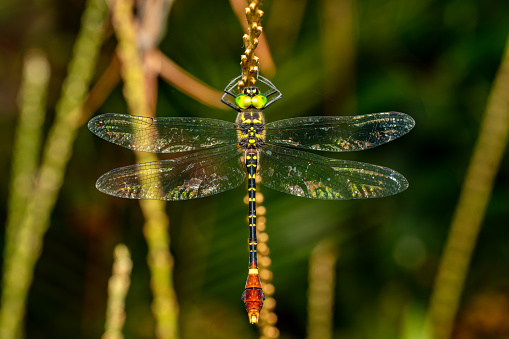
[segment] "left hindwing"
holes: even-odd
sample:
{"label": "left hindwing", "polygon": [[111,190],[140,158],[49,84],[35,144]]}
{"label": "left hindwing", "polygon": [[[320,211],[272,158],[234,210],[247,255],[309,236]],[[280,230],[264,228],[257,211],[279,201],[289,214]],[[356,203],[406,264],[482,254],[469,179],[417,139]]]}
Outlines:
{"label": "left hindwing", "polygon": [[132,165],[115,169],[102,175],[97,181],[96,186],[101,192],[118,197],[134,199],[149,199],[175,201],[173,200],[185,200],[204,197],[226,191],[237,187],[245,181],[244,167],[239,160],[244,153],[238,146],[234,144],[192,154],[174,159]]}

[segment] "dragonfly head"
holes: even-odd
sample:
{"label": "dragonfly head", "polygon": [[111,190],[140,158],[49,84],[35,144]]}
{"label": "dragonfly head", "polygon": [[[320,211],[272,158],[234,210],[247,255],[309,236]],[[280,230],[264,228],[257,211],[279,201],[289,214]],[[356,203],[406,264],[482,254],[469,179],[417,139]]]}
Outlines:
{"label": "dragonfly head", "polygon": [[235,99],[237,106],[241,109],[246,109],[252,107],[258,109],[263,109],[267,102],[267,98],[262,94],[260,92],[259,88],[255,87],[245,87],[242,92],[242,93],[238,95]]}

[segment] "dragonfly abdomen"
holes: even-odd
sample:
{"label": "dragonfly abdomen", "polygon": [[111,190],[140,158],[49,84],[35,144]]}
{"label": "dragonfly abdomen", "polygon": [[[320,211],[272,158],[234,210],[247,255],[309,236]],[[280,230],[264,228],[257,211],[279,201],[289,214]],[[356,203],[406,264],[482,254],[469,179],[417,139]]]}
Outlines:
{"label": "dragonfly abdomen", "polygon": [[249,268],[257,268],[257,253],[256,222],[256,173],[258,161],[257,151],[247,151],[246,154],[246,165],[248,176],[248,213],[249,235],[249,251],[250,253]]}
{"label": "dragonfly abdomen", "polygon": [[256,174],[258,163],[258,152],[254,149],[248,149],[245,154],[245,162],[248,178],[248,210],[249,232],[249,270],[244,292],[243,291],[242,297],[251,323],[257,323],[259,318],[259,314],[265,298],[261,285],[258,272],[257,261],[257,248],[256,225]]}

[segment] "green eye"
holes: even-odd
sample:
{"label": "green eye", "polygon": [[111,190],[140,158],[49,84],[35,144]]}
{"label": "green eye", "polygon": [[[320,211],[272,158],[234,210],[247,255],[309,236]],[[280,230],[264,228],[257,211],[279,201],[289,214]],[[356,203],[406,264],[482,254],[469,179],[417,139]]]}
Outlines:
{"label": "green eye", "polygon": [[242,94],[236,97],[235,101],[239,108],[244,109],[248,108],[251,104],[252,100],[249,96]]}
{"label": "green eye", "polygon": [[262,109],[265,105],[267,103],[267,99],[264,95],[258,94],[259,95],[255,95],[251,100],[251,103],[254,107],[258,109]]}

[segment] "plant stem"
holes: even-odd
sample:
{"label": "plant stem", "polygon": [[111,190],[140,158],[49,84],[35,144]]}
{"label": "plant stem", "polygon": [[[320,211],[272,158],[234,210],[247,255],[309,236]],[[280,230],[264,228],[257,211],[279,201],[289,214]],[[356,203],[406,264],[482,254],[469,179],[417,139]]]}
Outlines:
{"label": "plant stem", "polygon": [[19,225],[25,211],[26,205],[33,187],[33,180],[37,169],[41,144],[41,134],[46,108],[46,96],[50,73],[50,66],[44,54],[39,51],[30,51],[25,58],[22,83],[18,100],[21,107],[13,149],[12,172],[10,183],[10,191],[7,223],[6,228],[6,237],[4,253],[4,258],[10,257],[16,244],[16,237]]}
{"label": "plant stem", "polygon": [[261,19],[263,12],[257,8],[261,5],[261,0],[250,0],[248,6],[245,10],[248,26],[248,34],[243,35],[243,41],[245,49],[244,53],[241,57],[242,78],[239,82],[238,88],[240,92],[245,86],[254,86],[256,82],[256,77],[258,73],[258,63],[259,59],[254,54],[254,52],[257,47],[259,42],[258,38],[262,32]]}
{"label": "plant stem", "polygon": [[132,269],[132,262],[128,248],[124,244],[120,244],[115,247],[114,254],[113,272],[108,284],[107,319],[106,317],[105,332],[102,337],[102,339],[123,339],[122,328],[125,322],[126,315],[125,312],[125,300],[130,284],[130,277]]}
{"label": "plant stem", "polygon": [[[173,258],[169,250],[169,219],[165,212],[165,202],[157,200],[140,200],[140,204],[145,220],[143,231],[148,245],[149,251],[147,260],[151,274],[151,285],[154,298],[152,305],[152,310],[155,316],[157,325],[156,332],[157,338],[163,339],[178,338],[178,306],[172,278],[173,264]],[[124,96],[133,115],[145,116],[154,115],[150,110],[146,91],[145,78],[139,53],[135,26],[132,15],[133,11],[132,0],[116,0],[113,9],[113,23],[119,42],[119,55],[121,60],[124,80]],[[156,161],[158,157],[152,153],[135,152],[138,163]],[[141,175],[141,182],[145,180]]]}
{"label": "plant stem", "polygon": [[502,62],[490,94],[479,135],[466,175],[452,222],[450,232],[438,270],[427,319],[433,338],[438,339],[449,339],[453,326],[469,265],[493,187],[494,181],[500,165],[509,136],[509,94],[509,39],[508,39]]}
{"label": "plant stem", "polygon": [[335,283],[335,267],[339,254],[338,247],[326,239],[317,245],[312,253],[309,264],[309,279],[308,302],[308,314],[307,339],[329,339],[333,337],[333,314]]}
{"label": "plant stem", "polygon": [[72,58],[68,68],[68,75],[64,81],[61,97],[57,105],[55,121],[50,130],[44,151],[41,166],[35,180],[34,188],[30,195],[24,214],[16,234],[16,245],[12,252],[12,256],[5,258],[3,270],[3,280],[2,297],[0,313],[0,338],[15,338],[20,335],[22,319],[25,312],[25,302],[29,288],[32,282],[34,266],[41,253],[43,238],[49,226],[49,219],[60,189],[63,183],[66,166],[72,154],[72,145],[75,139],[79,123],[81,112],[80,108],[86,95],[92,76],[103,35],[104,19],[106,15],[106,7],[103,0],[88,0],[82,19],[82,25],[75,44]]}

